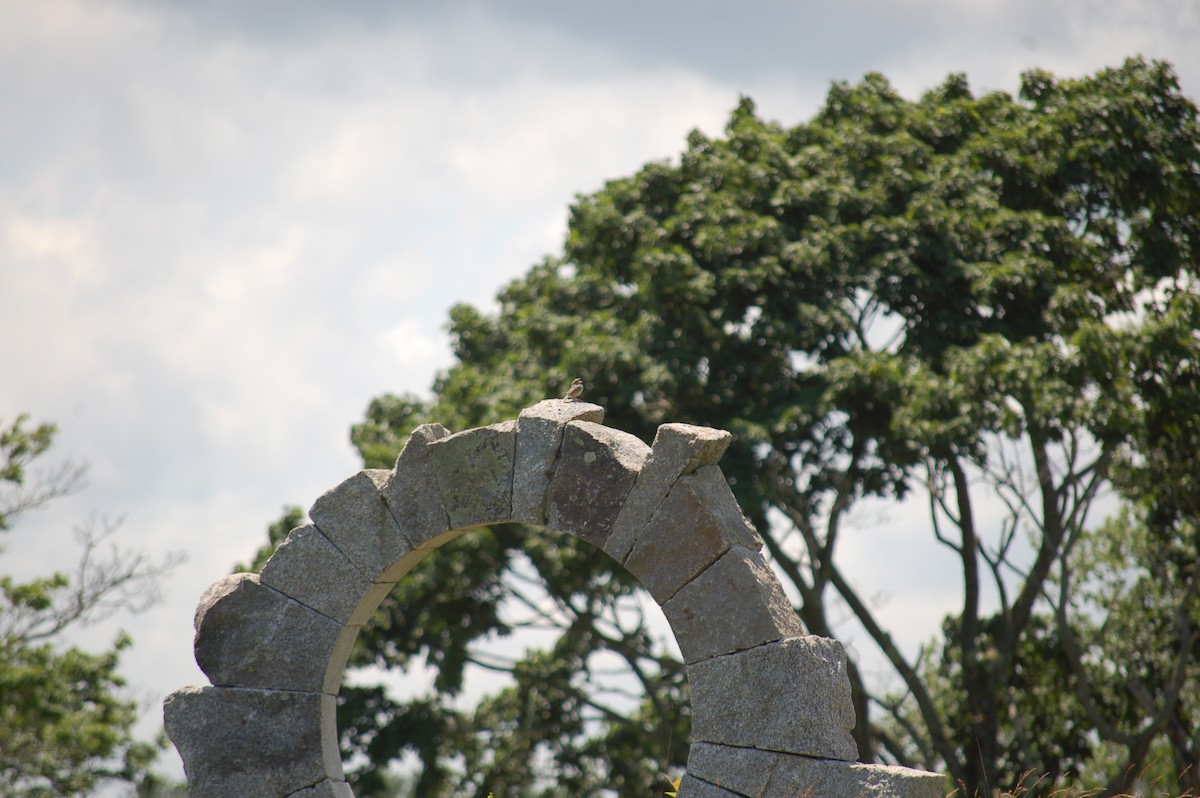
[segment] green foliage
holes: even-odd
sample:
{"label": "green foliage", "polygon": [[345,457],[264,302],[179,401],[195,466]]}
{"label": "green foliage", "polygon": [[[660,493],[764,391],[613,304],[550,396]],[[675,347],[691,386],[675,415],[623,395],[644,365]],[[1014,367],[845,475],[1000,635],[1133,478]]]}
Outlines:
{"label": "green foliage", "polygon": [[268,542],[257,551],[249,564],[237,564],[234,568],[234,572],[258,572],[278,547],[286,538],[290,531],[302,525],[306,519],[305,511],[296,506],[287,506],[283,509],[281,517],[268,526]]}
{"label": "green foliage", "polygon": [[[140,714],[137,703],[125,697],[126,683],[118,673],[119,656],[133,641],[122,633],[108,651],[94,654],[61,645],[60,636],[70,625],[96,619],[112,606],[136,606],[146,595],[142,591],[172,565],[153,566],[137,555],[116,554],[107,562],[91,556],[107,532],[96,536],[83,535],[86,552],[75,582],[61,573],[20,583],[10,575],[0,576],[0,779],[5,797],[90,795],[103,782],[117,780],[138,784],[141,789],[153,789],[158,782],[149,769],[162,745],[135,741],[131,731]],[[0,529],[6,530],[18,514],[74,489],[83,471],[69,466],[30,482],[27,466],[51,446],[56,428],[47,423],[28,430],[25,415],[0,432]]]}
{"label": "green foliage", "polygon": [[[389,467],[410,429],[429,419],[459,430],[509,417],[582,375],[611,424],[649,440],[660,422],[678,420],[730,429],[736,437],[721,466],[782,575],[801,596],[800,615],[811,632],[833,636],[844,606],[892,665],[895,691],[875,691],[851,663],[862,757],[943,769],[969,794],[1016,786],[1028,772],[1107,779],[1107,790],[1121,790],[1153,750],[1172,749],[1175,776],[1199,770],[1192,742],[1170,742],[1177,729],[1200,725],[1176,678],[1191,666],[1196,588],[1197,302],[1195,271],[1200,251],[1200,123],[1168,65],[1134,59],[1086,78],[1061,80],[1038,70],[1024,76],[1019,94],[974,94],[958,74],[915,101],[903,99],[880,74],[833,87],[814,119],[791,128],[759,119],[749,98],[739,102],[721,139],[693,133],[678,161],[652,163],[573,204],[565,248],[501,291],[494,317],[461,305],[450,314],[456,364],[436,380],[434,398],[381,397],[351,434],[369,467]],[[371,772],[408,749],[423,759],[419,794],[480,793],[487,774],[516,794],[599,795],[622,768],[634,768],[621,794],[650,793],[682,747],[674,708],[687,706],[681,668],[652,647],[645,624],[623,625],[617,608],[633,596],[625,575],[576,543],[522,528],[471,533],[420,565],[381,610],[354,662],[401,668],[419,656],[437,668],[437,696],[396,704],[380,691],[351,692],[343,705],[345,742],[370,759],[359,785],[369,795]],[[929,497],[929,539],[946,547],[961,565],[962,603],[934,647],[916,657],[899,649],[839,564],[848,510],[864,497],[899,498],[915,491]],[[557,643],[505,665],[516,686],[469,711],[450,706],[480,643],[512,632],[506,613],[529,575],[542,580],[558,612],[533,615],[557,628]],[[622,655],[646,696],[637,711],[607,714],[596,703],[591,662],[599,651]],[[1117,560],[1096,542],[1119,528],[1094,526],[1096,500],[1115,488],[1131,504],[1145,560]],[[1099,666],[1136,653],[1103,629],[1133,627],[1153,614],[1176,621],[1147,623],[1139,644],[1157,647],[1136,678],[1163,688],[1131,699],[1121,673]],[[1092,579],[1084,561],[1126,578],[1144,566],[1157,587],[1139,604]],[[619,740],[621,755],[588,757]]]}
{"label": "green foliage", "polygon": [[[25,467],[32,460],[43,453],[50,445],[57,430],[53,424],[44,423],[31,430],[24,429],[29,416],[23,413],[6,429],[0,430],[0,452],[3,452],[4,464],[0,471],[0,480],[18,486],[25,482]],[[0,528],[7,529],[8,525],[0,525]]]}
{"label": "green foliage", "polygon": [[118,656],[132,641],[122,635],[110,651],[95,656],[72,647],[62,651],[49,644],[29,645],[10,640],[0,641],[0,765],[0,776],[8,786],[5,795],[30,796],[84,795],[92,792],[100,780],[112,778],[134,781],[144,778],[159,749],[154,745],[133,741],[129,733],[139,714],[136,703],[120,697],[126,682],[117,674]]}
{"label": "green foliage", "polygon": [[[474,531],[445,546],[402,580],[361,634],[351,665],[405,668],[420,660],[435,669],[435,695],[399,703],[379,687],[343,687],[339,718],[343,749],[353,761],[359,754],[370,764],[353,775],[356,789],[369,796],[382,789],[387,773],[380,768],[404,749],[417,753],[426,765],[412,788],[419,795],[487,794],[557,796],[597,794],[602,789],[621,786],[621,793],[647,792],[666,764],[682,765],[679,749],[668,759],[670,739],[686,740],[686,685],[679,663],[656,653],[652,639],[643,630],[628,634],[616,627],[613,610],[634,590],[627,575],[615,573],[585,544],[529,528],[507,525]],[[627,715],[614,709],[594,693],[592,672],[602,651],[619,657],[647,683],[650,696],[642,710]],[[513,660],[479,647],[527,627],[550,627],[557,620],[566,629],[548,651],[531,650]],[[512,684],[470,710],[458,709],[454,703],[470,665],[510,671]],[[537,586],[537,582],[563,603],[552,612],[536,605]],[[511,601],[524,606],[525,613],[513,613]]]}

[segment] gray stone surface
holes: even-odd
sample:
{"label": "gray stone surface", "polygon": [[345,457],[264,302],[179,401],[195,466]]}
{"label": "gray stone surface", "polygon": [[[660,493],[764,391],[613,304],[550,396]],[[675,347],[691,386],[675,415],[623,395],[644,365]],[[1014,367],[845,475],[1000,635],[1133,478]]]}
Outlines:
{"label": "gray stone surface", "polygon": [[[381,602],[395,588],[395,580],[385,582],[375,582],[368,585],[346,621],[347,625],[362,626],[368,622]],[[410,554],[405,557],[414,556]]]}
{"label": "gray stone surface", "polygon": [[[262,584],[256,574],[240,573],[220,579],[203,594],[196,614],[194,646],[196,662],[214,685],[223,686],[318,692],[324,689],[327,665],[335,655],[344,626]],[[339,667],[345,667],[344,655]]]}
{"label": "gray stone surface", "polygon": [[808,795],[818,798],[825,796],[896,798],[940,798],[945,795],[946,781],[942,775],[900,767],[864,764],[836,760],[820,759],[749,748],[743,748],[695,742],[689,752],[687,772],[704,782],[718,784],[738,795],[756,798],[792,798]]}
{"label": "gray stone surface", "polygon": [[733,546],[661,607],[671,626],[686,663],[746,649],[786,637],[804,634],[803,626],[774,574],[759,552],[740,546]]}
{"label": "gray stone surface", "polygon": [[719,468],[711,464],[678,479],[651,519],[625,562],[625,566],[646,588],[661,606],[677,591],[730,548],[737,545],[757,550],[761,548],[761,540],[742,514]]}
{"label": "gray stone surface", "polygon": [[328,658],[324,680],[321,688],[324,693],[335,696],[339,693],[347,661],[360,632],[364,626],[360,624],[344,626]]}
{"label": "gray stone surface", "polygon": [[400,454],[392,473],[382,486],[381,493],[402,531],[415,548],[421,548],[450,528],[449,519],[440,494],[429,451],[430,444],[452,434],[441,424],[423,424],[413,431]]}
{"label": "gray stone surface", "polygon": [[743,748],[694,741],[689,750],[687,772],[709,783],[719,784],[741,795],[763,798],[775,769],[781,758],[788,755],[752,748]]}
{"label": "gray stone surface", "polygon": [[640,536],[647,522],[653,515],[679,477],[691,473],[700,467],[716,463],[723,455],[732,439],[732,435],[723,430],[677,423],[670,423],[659,426],[652,447],[652,451],[640,472],[635,485],[625,502],[614,524],[605,549],[615,559],[623,563]]}
{"label": "gray stone surface", "polygon": [[854,718],[843,648],[833,640],[802,636],[800,623],[760,552],[762,542],[742,514],[716,462],[730,441],[727,432],[683,425],[662,425],[652,449],[631,435],[600,426],[601,407],[552,399],[528,409],[517,420],[452,435],[438,424],[415,429],[392,471],[363,471],[319,498],[311,512],[314,523],[292,531],[259,574],[226,576],[205,592],[196,614],[196,659],[217,687],[184,688],[164,701],[165,728],[183,757],[192,797],[352,798],[342,775],[334,707],[345,664],[360,629],[397,581],[423,557],[470,526],[508,520],[515,505],[521,521],[546,524],[591,542],[622,560],[664,608],[685,657],[692,698],[692,755],[678,794],[684,798],[795,798],[802,795],[889,798],[934,798],[945,788],[940,775],[855,764]]}
{"label": "gray stone surface", "polygon": [[943,798],[947,793],[947,780],[940,774],[895,766],[873,765],[816,760],[813,765],[807,767],[801,758],[793,758],[778,769],[769,789],[768,798],[800,795],[810,790],[815,795],[873,796],[877,798]]}
{"label": "gray stone surface", "polygon": [[693,713],[692,740],[745,747],[755,747],[821,758],[855,760],[859,754],[850,733],[855,721],[844,650],[839,642],[815,636],[805,636],[781,640],[736,653],[710,658],[687,666]]}
{"label": "gray stone surface", "polygon": [[437,481],[452,528],[461,529],[488,523],[506,522],[510,519],[515,446],[516,420],[511,420],[499,424],[467,430],[430,443],[429,448]]}
{"label": "gray stone surface", "polygon": [[335,698],[317,693],[270,691],[215,687],[187,687],[173,693],[164,703],[164,721],[166,732],[181,754],[191,798],[229,798],[233,796],[254,796],[258,798],[283,798],[326,779],[343,780],[334,722]]}
{"label": "gray stone surface", "polygon": [[374,581],[395,562],[412,550],[413,546],[399,528],[381,494],[381,488],[394,472],[383,470],[365,470],[346,480],[317,499],[308,514],[313,523],[328,540],[368,579]]}
{"label": "gray stone surface", "polygon": [[315,785],[304,789],[292,794],[289,798],[354,798],[353,792],[349,785],[343,781],[325,780]]}
{"label": "gray stone surface", "polygon": [[601,406],[579,401],[551,399],[543,401],[521,411],[517,421],[517,429],[513,483],[512,520],[516,522],[543,525],[545,521],[546,494],[561,444],[564,424],[577,420],[602,423],[605,411]]}
{"label": "gray stone surface", "polygon": [[431,538],[419,548],[413,550],[396,561],[378,577],[377,582],[385,584],[391,587],[434,550],[464,533],[463,530],[449,530]]}
{"label": "gray stone surface", "polygon": [[340,623],[349,623],[363,600],[369,601],[368,594],[377,595],[375,606],[382,598],[381,589],[368,579],[312,524],[293,530],[264,566],[261,572],[261,582]]}
{"label": "gray stone surface", "polygon": [[546,526],[574,535],[602,549],[624,500],[632,488],[638,473],[650,452],[650,448],[635,436],[590,422],[576,420],[565,427],[558,463],[549,487],[546,514]]}
{"label": "gray stone surface", "polygon": [[[677,798],[746,798],[746,797],[730,791],[718,785],[701,780],[689,774],[685,774],[682,779],[677,794]],[[797,796],[794,798],[808,798],[805,796]],[[811,798],[818,798],[816,795]]]}

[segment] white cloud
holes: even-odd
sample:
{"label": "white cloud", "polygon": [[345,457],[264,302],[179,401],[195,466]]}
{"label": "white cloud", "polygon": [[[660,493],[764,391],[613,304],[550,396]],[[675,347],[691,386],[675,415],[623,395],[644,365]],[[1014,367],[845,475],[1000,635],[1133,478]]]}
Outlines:
{"label": "white cloud", "polygon": [[420,324],[412,319],[407,319],[385,332],[381,337],[397,363],[403,366],[421,365],[431,367],[447,360],[444,343],[441,337],[434,337],[422,330]]}
{"label": "white cloud", "polygon": [[95,281],[97,265],[89,254],[95,243],[91,226],[77,221],[65,219],[39,218],[14,213],[8,220],[6,225],[5,246],[12,258],[49,270],[61,270],[60,278],[64,278],[74,283]]}
{"label": "white cloud", "polygon": [[[398,5],[366,21],[357,6],[160,3],[47,0],[0,6],[0,99],[7,120],[0,133],[0,314],[12,332],[0,339],[0,419],[24,410],[62,424],[60,452],[93,460],[92,488],[57,512],[28,519],[8,538],[5,564],[30,573],[62,562],[52,531],[96,508],[126,515],[126,540],[160,550],[185,549],[192,559],[172,583],[166,607],[137,621],[129,678],[162,693],[200,677],[190,659],[190,617],[200,590],[257,547],[284,502],[308,502],[359,466],[346,434],[371,397],[385,391],[424,391],[449,358],[443,327],[452,302],[487,303],[498,287],[559,246],[571,197],[678,151],[693,126],[718,135],[740,91],[757,98],[762,114],[795,124],[816,109],[829,81],[880,69],[912,95],[963,69],[976,87],[1015,89],[1016,73],[1036,63],[1077,75],[1141,49],[1177,61],[1187,89],[1200,92],[1197,13],[1192,3],[1122,3],[1109,13],[1078,1],[1060,12],[1035,2],[806,5],[767,3],[729,15],[686,14],[679,5],[629,21],[632,7],[485,6],[417,11]],[[868,547],[847,550],[873,575]],[[907,581],[888,589],[903,607]]]}

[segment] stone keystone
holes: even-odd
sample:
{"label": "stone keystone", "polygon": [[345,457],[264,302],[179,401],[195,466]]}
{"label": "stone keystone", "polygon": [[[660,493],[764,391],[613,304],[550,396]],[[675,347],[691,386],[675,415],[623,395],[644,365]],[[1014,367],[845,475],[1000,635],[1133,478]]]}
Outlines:
{"label": "stone keystone", "polygon": [[515,446],[516,420],[511,420],[499,424],[467,430],[430,443],[429,448],[437,481],[449,518],[451,527],[459,529],[491,523],[502,523],[510,520]]}
{"label": "stone keystone", "polygon": [[550,399],[543,401],[521,411],[517,421],[513,491],[512,521],[517,522],[544,525],[546,494],[562,440],[564,425],[575,420],[603,423],[604,410],[601,406],[579,401]]}
{"label": "stone keystone", "polygon": [[735,544],[758,551],[762,545],[761,540],[742,514],[718,466],[711,464],[678,479],[647,524],[645,530],[625,562],[625,566],[661,605]]}
{"label": "stone keystone", "polygon": [[326,779],[344,781],[337,741],[334,697],[317,693],[270,691],[214,687],[187,687],[173,693],[164,703],[164,723],[166,732],[181,754],[191,798],[229,798],[233,796],[254,796],[258,798],[284,798]]}
{"label": "stone keystone", "polygon": [[424,424],[414,429],[399,456],[394,469],[382,488],[383,498],[403,532],[413,546],[420,548],[451,528],[450,522],[440,494],[429,451],[429,445],[448,436],[451,432],[439,424]]}
{"label": "stone keystone", "polygon": [[711,428],[669,422],[659,427],[652,446],[652,450],[617,518],[605,548],[607,553],[620,562],[624,562],[643,531],[647,520],[653,515],[679,477],[693,472],[700,467],[717,463],[727,449],[733,436],[728,432]]}
{"label": "stone keystone", "polygon": [[839,642],[815,636],[789,638],[732,654],[711,658],[686,666],[693,709],[692,740],[736,746],[760,748],[815,757],[850,761],[858,758],[857,747],[851,735],[855,720],[844,650]]}
{"label": "stone keystone", "polygon": [[585,421],[573,421],[565,427],[558,465],[550,484],[546,516],[546,524],[554,529],[566,532],[602,548],[617,515],[650,451],[646,444],[631,434]]}
{"label": "stone keystone", "polygon": [[344,629],[343,625],[261,584],[258,574],[239,573],[226,577],[213,584],[202,596],[195,618],[195,656],[197,663],[214,685],[224,686],[320,692],[324,689],[327,665],[341,671],[350,650],[335,653]]}
{"label": "stone keystone", "polygon": [[380,489],[394,472],[383,470],[365,470],[346,480],[317,499],[309,512],[309,517],[322,534],[368,579],[373,581],[393,563],[411,551],[413,546],[399,528],[381,494]]}
{"label": "stone keystone", "polygon": [[804,634],[803,627],[777,579],[759,552],[740,546],[734,546],[678,592],[662,608],[678,643],[685,663],[755,647],[761,644]]}

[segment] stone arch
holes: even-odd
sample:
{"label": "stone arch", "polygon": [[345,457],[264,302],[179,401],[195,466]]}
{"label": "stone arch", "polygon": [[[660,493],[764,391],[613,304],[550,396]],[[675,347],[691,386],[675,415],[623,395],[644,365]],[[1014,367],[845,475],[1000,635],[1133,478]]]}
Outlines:
{"label": "stone arch", "polygon": [[681,648],[692,692],[692,744],[680,796],[794,796],[813,786],[823,793],[931,798],[942,793],[941,776],[905,769],[855,764],[854,717],[844,651],[838,642],[806,634],[760,551],[763,542],[741,512],[717,464],[732,439],[728,432],[682,424],[663,424],[650,447],[629,433],[602,426],[604,408],[581,401],[547,400],[522,411],[516,420],[453,434],[438,424],[415,429],[392,470],[361,471],[317,499],[309,513],[312,524],[293,530],[258,574],[239,573],[217,581],[203,594],[195,616],[195,655],[212,685],[179,689],[164,701],[165,729],[182,756],[192,797],[353,798],[343,776],[334,708],[347,658],[360,630],[395,584],[431,551],[475,526],[507,522],[533,523],[584,539],[623,564],[659,603]]}

